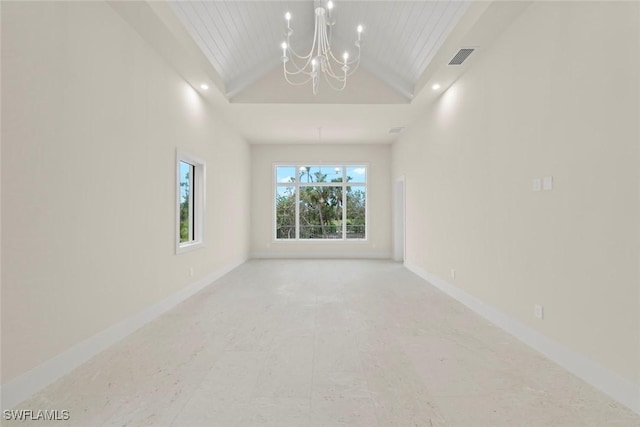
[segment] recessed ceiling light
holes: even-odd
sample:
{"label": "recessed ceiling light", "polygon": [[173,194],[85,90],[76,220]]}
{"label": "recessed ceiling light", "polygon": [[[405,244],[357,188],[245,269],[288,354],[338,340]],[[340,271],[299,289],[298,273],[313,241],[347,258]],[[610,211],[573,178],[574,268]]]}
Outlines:
{"label": "recessed ceiling light", "polygon": [[203,90],[208,90],[209,86],[206,84],[201,84],[200,87]]}
{"label": "recessed ceiling light", "polygon": [[441,85],[436,83],[436,85],[435,83],[432,87],[433,90],[437,90],[440,89]]}

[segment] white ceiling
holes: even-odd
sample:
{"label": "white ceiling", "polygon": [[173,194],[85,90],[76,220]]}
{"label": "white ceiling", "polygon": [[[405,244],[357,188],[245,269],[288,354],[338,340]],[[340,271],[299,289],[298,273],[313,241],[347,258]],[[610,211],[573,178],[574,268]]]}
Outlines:
{"label": "white ceiling", "polygon": [[[314,26],[314,1],[179,1],[171,0],[170,5],[188,32],[207,58],[225,85],[225,96],[238,103],[237,95],[276,69],[281,69],[281,43],[285,38],[286,23],[284,16],[287,11],[291,12],[292,44],[295,50],[304,54],[310,49]],[[356,27],[360,24],[364,26],[361,67],[400,94],[400,102],[408,102],[414,95],[414,85],[468,7],[469,0],[407,1],[357,1],[335,0],[332,13],[335,21],[332,31],[332,51],[337,52],[350,51],[355,54]],[[254,97],[244,95],[241,102],[268,102],[262,93]],[[303,100],[274,98],[272,102],[317,102],[312,95]],[[382,103],[391,103],[388,97],[381,97]],[[326,85],[319,90],[332,91]]]}
{"label": "white ceiling", "polygon": [[[292,23],[297,29],[299,11],[309,7],[310,1],[276,2],[212,1],[208,3],[184,1],[177,4],[151,0],[109,3],[147,42],[163,56],[201,97],[215,107],[215,114],[233,127],[250,143],[323,143],[392,143],[400,135],[388,132],[391,127],[410,127],[421,116],[430,103],[442,96],[467,69],[478,61],[493,42],[531,2],[527,1],[475,0],[458,4],[425,0],[413,2],[379,1],[348,2],[336,0],[336,21],[356,22],[355,16],[362,17],[366,30],[362,56],[367,66],[354,74],[343,93],[325,90],[314,97],[308,87],[293,87],[286,84],[277,63],[280,52],[278,47],[285,24],[283,16],[287,8],[294,15]],[[202,44],[184,24],[176,10],[196,10],[199,18],[210,24],[215,20],[218,24],[206,30],[202,25],[197,27],[218,44],[219,54],[213,55],[202,50]],[[462,66],[447,66],[449,61],[462,46],[478,48]],[[414,98],[408,99],[397,86],[403,81],[410,81]],[[236,94],[230,100],[227,85],[236,87]],[[440,24],[432,25],[436,20],[428,10],[435,10]],[[430,90],[433,82],[442,85],[438,91]],[[259,70],[256,77],[246,70],[252,69]],[[208,83],[209,90],[200,89],[201,83]],[[275,56],[275,68],[269,65]],[[239,18],[243,25],[234,24]],[[225,57],[222,46],[227,46]]]}

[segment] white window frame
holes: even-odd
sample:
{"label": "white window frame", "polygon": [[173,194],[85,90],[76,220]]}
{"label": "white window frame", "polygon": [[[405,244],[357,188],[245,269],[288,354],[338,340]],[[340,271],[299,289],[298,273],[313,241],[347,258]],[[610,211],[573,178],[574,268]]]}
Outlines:
{"label": "white window frame", "polygon": [[[312,161],[302,162],[297,161],[295,162],[274,162],[272,166],[272,239],[273,243],[284,243],[288,242],[299,243],[311,242],[314,243],[328,243],[349,244],[368,243],[369,235],[369,200],[370,166],[368,162],[346,162],[342,161],[330,162],[317,162]],[[343,216],[343,225],[342,238],[338,239],[308,239],[300,238],[300,208],[299,204],[300,198],[300,192],[299,190],[301,186],[324,186],[331,187],[340,186],[335,184],[341,184],[343,187],[343,194],[346,194],[346,187],[364,187],[366,196],[365,201],[365,238],[361,239],[347,239],[345,230],[346,228],[347,204],[345,202],[342,210]],[[294,167],[296,172],[297,177],[301,166],[333,166],[340,167],[343,172],[343,181],[340,183],[331,182],[321,183],[301,183],[297,180],[293,183],[277,183],[277,167]],[[276,197],[278,187],[294,187],[295,195],[295,223],[296,231],[295,238],[287,239],[277,238],[277,231],[276,222],[277,214]],[[361,166],[365,167],[365,183],[350,183],[346,182],[346,169],[353,166]]]}
{"label": "white window frame", "polygon": [[[184,253],[204,246],[204,238],[205,234],[204,229],[206,206],[206,193],[205,189],[206,177],[206,165],[204,161],[188,153],[176,149],[176,211],[175,246],[176,254]],[[193,185],[194,189],[190,193],[190,199],[195,203],[195,208],[190,219],[192,221],[191,226],[194,231],[193,240],[188,242],[180,242],[180,204],[181,200],[180,177],[180,162],[188,163],[194,167]]]}

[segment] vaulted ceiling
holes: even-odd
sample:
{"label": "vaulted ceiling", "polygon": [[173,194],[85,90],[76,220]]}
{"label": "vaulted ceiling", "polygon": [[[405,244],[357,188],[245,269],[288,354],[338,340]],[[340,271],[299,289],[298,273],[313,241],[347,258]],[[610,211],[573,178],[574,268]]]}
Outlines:
{"label": "vaulted ceiling", "polygon": [[[408,1],[394,0],[360,1],[334,0],[336,51],[351,45],[355,35],[354,29],[360,22],[364,26],[361,68],[349,78],[345,92],[337,92],[322,84],[314,96],[310,86],[290,86],[283,78],[280,44],[284,38],[286,10],[292,13],[292,43],[298,51],[308,45],[313,26],[313,0],[275,1],[216,0],[206,1],[195,0],[165,1],[149,0],[109,3],[184,79],[192,95],[197,92],[201,99],[215,106],[216,114],[233,127],[250,143],[340,144],[349,143],[392,143],[400,135],[390,131],[394,128],[410,128],[428,106],[440,97],[453,95],[452,86],[467,69],[482,60],[483,53],[531,2],[494,0],[424,0]],[[448,65],[459,49],[472,46],[476,51],[461,65]],[[209,85],[208,91],[200,87],[204,84]],[[431,89],[437,82],[439,89]]]}
{"label": "vaulted ceiling", "polygon": [[[268,99],[258,90],[251,94],[251,87],[274,72],[282,68],[280,44],[285,39],[286,23],[284,18],[286,11],[292,14],[291,26],[293,30],[291,41],[295,50],[305,54],[310,50],[314,27],[314,6],[325,2],[309,1],[171,1],[170,6],[221,78],[226,96],[235,102],[307,102],[314,99],[283,97],[284,91],[273,91]],[[456,0],[424,1],[347,1],[336,0],[331,14],[336,23],[332,26],[332,50],[338,55],[346,50],[355,53],[356,28],[360,23],[364,27],[361,66],[368,78],[367,85],[385,85],[397,93],[393,95],[383,88],[373,91],[380,103],[396,103],[407,102],[413,98],[416,83],[468,7],[469,1]],[[325,85],[319,89],[324,92],[332,89]]]}

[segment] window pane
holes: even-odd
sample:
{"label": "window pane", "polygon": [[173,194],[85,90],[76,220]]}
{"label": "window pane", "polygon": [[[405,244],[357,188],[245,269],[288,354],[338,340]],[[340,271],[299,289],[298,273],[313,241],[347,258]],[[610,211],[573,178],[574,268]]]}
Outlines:
{"label": "window pane", "polygon": [[360,183],[366,183],[366,166],[348,166],[347,169],[347,182]]}
{"label": "window pane", "polygon": [[304,186],[300,188],[300,239],[342,239],[342,187],[324,187]]}
{"label": "window pane", "polygon": [[347,189],[347,212],[346,239],[365,239],[366,221],[366,188],[363,186],[349,186]]}
{"label": "window pane", "polygon": [[290,187],[278,186],[276,193],[276,238],[281,239],[295,239],[296,235],[295,228],[295,187]]}
{"label": "window pane", "polygon": [[331,182],[342,182],[342,168],[338,166],[301,166],[299,169],[299,178],[301,183]]}
{"label": "window pane", "polygon": [[295,182],[295,178],[296,174],[294,166],[278,166],[276,169],[276,183],[291,183]]}
{"label": "window pane", "polygon": [[188,163],[180,161],[180,237],[180,243],[194,241],[194,236],[193,217],[194,213],[193,204],[193,186],[194,166]]}

